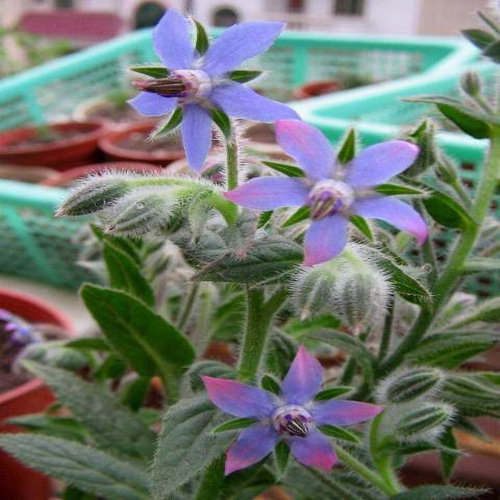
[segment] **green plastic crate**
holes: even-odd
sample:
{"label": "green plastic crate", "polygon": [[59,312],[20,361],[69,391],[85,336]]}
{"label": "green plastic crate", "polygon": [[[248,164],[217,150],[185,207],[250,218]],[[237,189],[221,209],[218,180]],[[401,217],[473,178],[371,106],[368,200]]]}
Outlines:
{"label": "green plastic crate", "polygon": [[[268,70],[266,76],[258,81],[257,85],[276,97],[288,95],[304,82],[349,74],[362,76],[369,72],[376,81],[405,77],[422,72],[443,74],[477,57],[477,52],[456,39],[426,38],[343,36],[289,32],[284,34],[268,52],[251,62],[247,66]],[[126,84],[126,68],[132,64],[155,61],[150,30],[144,30],[60,59],[15,76],[0,81],[0,131],[26,124],[67,119],[78,104]],[[81,221],[61,220],[53,218],[53,209],[64,192],[58,189],[37,187],[0,180],[0,226],[3,231],[0,246],[0,273],[21,276],[57,285],[76,288],[84,280],[89,278],[88,272],[76,265],[79,247],[72,240],[82,225]]]}

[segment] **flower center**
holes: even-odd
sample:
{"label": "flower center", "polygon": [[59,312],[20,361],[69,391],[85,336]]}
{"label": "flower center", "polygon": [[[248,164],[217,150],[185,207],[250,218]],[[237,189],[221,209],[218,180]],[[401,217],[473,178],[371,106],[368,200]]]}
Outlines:
{"label": "flower center", "polygon": [[312,189],[309,196],[309,201],[311,205],[311,218],[314,220],[319,220],[324,218],[346,210],[351,205],[354,200],[354,193],[351,187],[344,182],[332,180],[323,180],[316,183]]}
{"label": "flower center", "polygon": [[153,80],[143,81],[134,81],[133,85],[140,90],[159,94],[168,97],[195,98],[202,98],[207,96],[210,92],[212,88],[212,83],[210,78],[204,71],[198,70],[175,70],[168,77]]}
{"label": "flower center", "polygon": [[313,420],[311,416],[303,407],[291,405],[287,405],[279,408],[274,414],[272,418],[273,420],[273,425],[276,431],[281,434],[285,434],[292,437],[307,437],[309,430],[308,424]]}

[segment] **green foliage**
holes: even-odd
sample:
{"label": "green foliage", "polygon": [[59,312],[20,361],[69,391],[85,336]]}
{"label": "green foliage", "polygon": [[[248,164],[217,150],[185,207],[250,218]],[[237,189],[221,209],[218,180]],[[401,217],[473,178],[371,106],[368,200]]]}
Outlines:
{"label": "green foliage", "polygon": [[340,427],[333,425],[322,425],[317,428],[324,434],[333,438],[345,441],[357,443],[361,443],[361,439],[357,435],[352,432]]}
{"label": "green foliage", "polygon": [[349,162],[356,156],[357,148],[357,134],[355,129],[350,129],[346,135],[341,145],[337,155],[337,159],[341,164],[345,164]]}
{"label": "green foliage", "polygon": [[240,83],[246,83],[255,79],[259,77],[262,73],[262,71],[254,70],[233,70],[228,76],[230,80]]}
{"label": "green foliage", "polygon": [[137,65],[129,68],[130,71],[148,76],[159,79],[168,77],[170,73],[168,69],[162,66],[158,65]]}
{"label": "green foliage", "polygon": [[165,136],[169,134],[175,130],[181,123],[183,118],[183,110],[181,107],[177,107],[172,113],[166,120],[162,122],[158,125],[153,133],[153,137]]}
{"label": "green foliage", "polygon": [[144,469],[139,468],[96,449],[75,442],[47,436],[35,436],[27,434],[3,434],[0,438],[0,446],[18,459],[35,469],[67,482],[86,492],[98,495],[108,500],[147,500],[149,496],[149,487],[147,474]]}
{"label": "green foliage", "polygon": [[271,161],[262,161],[262,163],[276,171],[285,175],[289,177],[304,177],[305,175],[303,171],[299,167],[279,162]]}
{"label": "green foliage", "polygon": [[238,419],[233,419],[223,423],[216,427],[212,432],[215,433],[225,432],[235,430],[244,429],[257,422],[255,419],[247,418],[236,418]]}
{"label": "green foliage", "polygon": [[203,25],[198,21],[194,20],[196,31],[196,38],[195,47],[198,52],[198,54],[203,55],[208,50],[209,46],[209,39],[206,31]]}
{"label": "green foliage", "polygon": [[392,497],[393,500],[420,500],[426,498],[437,500],[447,500],[467,498],[477,498],[486,491],[482,489],[466,488],[451,486],[430,485],[432,486],[424,486],[418,487],[406,492],[400,493]]}

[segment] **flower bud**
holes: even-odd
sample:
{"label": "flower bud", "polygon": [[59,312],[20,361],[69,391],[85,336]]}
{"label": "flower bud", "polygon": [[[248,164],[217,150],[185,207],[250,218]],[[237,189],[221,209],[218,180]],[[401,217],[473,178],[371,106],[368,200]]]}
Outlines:
{"label": "flower bud", "polygon": [[335,303],[334,286],[336,281],[340,276],[342,267],[338,261],[334,260],[322,264],[311,267],[302,268],[295,278],[292,287],[292,301],[302,320],[326,311],[331,311]]}
{"label": "flower bud", "polygon": [[71,216],[79,216],[94,213],[103,210],[111,205],[128,191],[129,187],[130,174],[110,172],[99,175],[90,176],[83,180],[80,184],[70,191],[69,195],[57,210],[55,215],[58,217],[66,215]]}
{"label": "flower bud", "polygon": [[456,168],[451,161],[447,157],[443,157],[436,167],[436,172],[439,178],[444,182],[448,184],[455,183],[459,178],[458,173]]}
{"label": "flower bud", "polygon": [[407,414],[396,424],[396,431],[399,436],[406,439],[431,439],[438,436],[444,429],[444,428],[454,415],[454,409],[450,405],[437,403],[427,403]]}
{"label": "flower bud", "polygon": [[389,378],[382,383],[379,391],[380,395],[379,398],[385,402],[396,403],[402,403],[410,401],[429,393],[433,389],[437,388],[443,378],[442,373],[439,369],[426,367],[410,369]]}
{"label": "flower bud", "polygon": [[419,153],[415,161],[410,168],[405,171],[405,175],[416,176],[421,174],[438,161],[438,153],[435,142],[435,126],[431,120],[424,120],[417,128],[409,133],[406,138],[419,147]]}
{"label": "flower bud", "polygon": [[385,316],[387,304],[391,294],[391,287],[386,276],[374,266],[365,262],[365,263],[346,266],[344,271],[335,284],[336,311],[347,326],[354,332],[359,332],[368,325],[376,326],[382,322]]}
{"label": "flower bud", "polygon": [[477,73],[472,71],[467,71],[462,77],[460,83],[462,88],[464,92],[473,97],[479,95],[482,87],[480,78]]}

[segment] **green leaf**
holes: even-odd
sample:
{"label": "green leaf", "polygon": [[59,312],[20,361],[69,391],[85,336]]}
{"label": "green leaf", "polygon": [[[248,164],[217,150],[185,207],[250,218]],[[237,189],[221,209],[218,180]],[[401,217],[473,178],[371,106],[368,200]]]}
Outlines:
{"label": "green leaf", "polygon": [[196,40],[195,47],[200,55],[204,55],[209,47],[209,39],[206,31],[203,25],[195,19],[194,20],[196,31]]}
{"label": "green leaf", "polygon": [[8,419],[6,423],[19,426],[36,433],[39,433],[44,435],[82,442],[84,442],[86,437],[86,433],[82,425],[73,418],[67,417],[59,417],[41,414],[27,414]]}
{"label": "green leaf", "polygon": [[370,241],[374,241],[374,236],[368,223],[363,217],[355,215],[350,216],[350,222]]}
{"label": "green leaf", "polygon": [[275,449],[275,453],[276,463],[280,475],[283,475],[285,472],[289,461],[290,453],[290,449],[288,445],[285,440],[281,440],[278,444]]}
{"label": "green leaf", "polygon": [[352,391],[352,387],[337,387],[323,390],[316,394],[315,400],[320,401],[324,401],[333,399],[348,393]]}
{"label": "green leaf", "polygon": [[246,428],[253,424],[257,422],[255,419],[249,418],[236,418],[223,423],[216,427],[212,432],[215,433],[225,432],[235,430]]}
{"label": "green leaf", "polygon": [[428,213],[435,221],[444,226],[451,228],[457,228],[464,229],[474,223],[474,222],[466,208],[464,207],[456,200],[449,195],[441,191],[434,189],[431,196],[430,196],[422,201]]}
{"label": "green leaf", "polygon": [[183,117],[183,109],[179,106],[166,120],[160,123],[153,133],[153,137],[157,137],[162,136],[168,134],[177,128],[181,124]]}
{"label": "green leaf", "polygon": [[265,236],[256,241],[245,257],[227,255],[209,264],[194,276],[196,280],[203,281],[245,283],[255,283],[263,281],[277,280],[281,278],[303,260],[303,252],[301,246],[294,242],[281,237]]}
{"label": "green leaf", "polygon": [[444,116],[450,120],[465,133],[477,139],[482,139],[489,138],[491,134],[490,125],[500,123],[497,118],[467,107],[458,99],[446,96],[431,95],[404,99],[410,102],[421,102],[435,104]]}
{"label": "green leaf", "polygon": [[93,374],[95,379],[99,381],[104,381],[110,379],[114,379],[122,377],[126,373],[128,366],[125,360],[119,355],[115,353],[110,353],[107,357],[103,362],[99,368]]}
{"label": "green leaf", "polygon": [[337,158],[341,164],[345,164],[351,161],[355,157],[356,153],[357,135],[355,129],[351,128],[348,132],[339,150]]}
{"label": "green leaf", "polygon": [[108,352],[113,349],[105,339],[97,338],[77,338],[79,339],[71,340],[65,343],[65,346],[69,348],[88,350],[93,350],[97,351]]}
{"label": "green leaf", "polygon": [[149,499],[148,480],[146,472],[103,452],[75,442],[52,437],[38,436],[27,434],[2,434],[0,438],[0,446],[18,459],[37,470],[67,482],[86,492],[98,495],[104,498],[112,500],[145,500]]}
{"label": "green leaf", "polygon": [[255,79],[259,77],[262,73],[262,71],[254,70],[234,70],[229,74],[228,78],[233,81],[240,83],[246,83]]}
{"label": "green leaf", "polygon": [[25,363],[30,372],[43,380],[52,390],[62,404],[70,409],[77,420],[83,424],[102,447],[136,457],[150,458],[153,452],[154,440],[155,436],[136,415],[119,403],[112,394],[103,389],[80,378],[67,371],[30,362]]}
{"label": "green leaf", "polygon": [[273,376],[266,374],[262,376],[261,383],[261,387],[266,390],[278,396],[281,392],[281,387],[279,383]]}
{"label": "green leaf", "polygon": [[[442,472],[445,479],[448,482],[452,474],[459,457],[459,455],[455,453],[449,453],[445,451],[440,451],[440,457]],[[442,444],[448,448],[455,450],[457,449],[456,441],[452,431],[452,427],[448,427],[440,439],[441,444]]]}
{"label": "green leaf", "polygon": [[486,272],[484,273],[492,272],[496,272],[500,271],[500,259],[496,258],[476,258],[472,257],[467,260],[463,267],[463,274],[472,274],[478,272]]}
{"label": "green leaf", "polygon": [[148,282],[142,274],[140,268],[129,255],[113,245],[111,242],[104,243],[103,255],[107,270],[111,287],[127,292],[139,299],[152,308],[155,304],[155,300],[153,292]]}
{"label": "green leaf", "polygon": [[323,328],[336,329],[341,325],[341,321],[337,318],[330,314],[325,314],[302,320],[295,318],[290,320],[284,327],[284,331],[296,338],[300,338],[319,329]]}
{"label": "green leaf", "polygon": [[196,477],[228,448],[229,444],[235,439],[233,433],[223,433],[213,434],[213,430],[221,423],[218,412],[209,400],[204,396],[182,401],[169,408],[164,416],[162,429],[158,441],[156,453],[152,468],[152,500],[167,500],[185,484]]}
{"label": "green leaf", "polygon": [[425,499],[440,500],[447,500],[467,498],[476,498],[487,491],[483,489],[465,488],[450,486],[431,485],[429,486],[423,486],[411,489],[411,490],[397,494],[391,497],[391,500],[421,500]]}
{"label": "green leaf", "polygon": [[308,335],[309,338],[321,341],[349,353],[354,361],[360,366],[365,378],[365,382],[369,386],[373,385],[374,375],[373,365],[375,361],[373,354],[369,351],[361,340],[343,333],[328,331],[322,331]]}
{"label": "green leaf", "polygon": [[309,207],[303,206],[305,207],[301,207],[295,211],[293,215],[292,215],[283,223],[282,227],[288,227],[308,219],[310,218],[310,207]]}
{"label": "green leaf", "polygon": [[303,171],[299,167],[292,165],[286,164],[279,162],[269,161],[265,160],[267,161],[262,161],[262,163],[271,168],[287,176],[292,177],[304,177],[305,175]]}
{"label": "green leaf", "polygon": [[408,360],[413,364],[417,364],[440,367],[447,369],[452,369],[458,366],[467,360],[496,345],[500,340],[500,333],[496,332],[462,331],[452,331],[435,334],[423,339],[415,349],[408,354]]}
{"label": "green leaf", "polygon": [[489,45],[496,41],[495,37],[488,32],[483,30],[477,29],[468,29],[464,30],[461,30],[461,32],[465,38],[471,42],[474,45],[480,49],[485,49]]}
{"label": "green leaf", "polygon": [[483,301],[477,306],[468,308],[467,314],[458,317],[456,323],[452,324],[452,328],[461,327],[477,322],[484,322],[498,324],[500,321],[500,297],[496,297]]}
{"label": "green leaf", "polygon": [[490,57],[494,59],[495,61],[500,55],[500,40],[496,40],[485,48],[482,53],[483,56]]}
{"label": "green leaf", "polygon": [[218,109],[211,110],[212,119],[221,131],[227,140],[232,140],[232,127],[230,118],[223,110]]}
{"label": "green leaf", "polygon": [[497,24],[496,20],[492,19],[481,11],[478,11],[477,14],[480,19],[488,26],[490,27],[495,34],[500,34],[500,29]]}
{"label": "green leaf", "polygon": [[200,376],[208,376],[216,378],[236,379],[237,373],[235,369],[227,364],[211,360],[196,362],[191,366],[187,374],[191,389],[195,392],[206,389]]}
{"label": "green leaf", "polygon": [[158,65],[136,65],[138,66],[133,66],[129,68],[131,71],[149,76],[157,79],[169,77],[170,72],[168,69],[162,66]]}
{"label": "green leaf", "polygon": [[360,443],[361,439],[355,434],[343,428],[337,426],[331,425],[322,425],[317,428],[324,434],[331,437],[342,440],[356,443]]}
{"label": "green leaf", "polygon": [[147,377],[137,377],[125,386],[122,394],[121,403],[125,406],[129,407],[132,411],[138,411],[142,406],[151,388],[151,378]]}
{"label": "green leaf", "polygon": [[398,196],[403,195],[424,196],[428,194],[428,190],[421,189],[414,187],[398,184],[385,183],[387,184],[382,184],[376,187],[375,191],[381,194],[388,196]]}
{"label": "green leaf", "polygon": [[178,378],[193,361],[195,357],[194,349],[187,339],[165,320],[138,300],[123,292],[86,284],[81,288],[81,294],[86,306],[97,322],[110,343],[131,365],[140,375],[147,376],[167,373]]}
{"label": "green leaf", "polygon": [[296,355],[296,353],[299,347],[296,341],[292,336],[277,329],[274,329],[269,339],[268,354],[266,361],[267,369],[278,375],[283,379],[288,371],[288,370]]}

